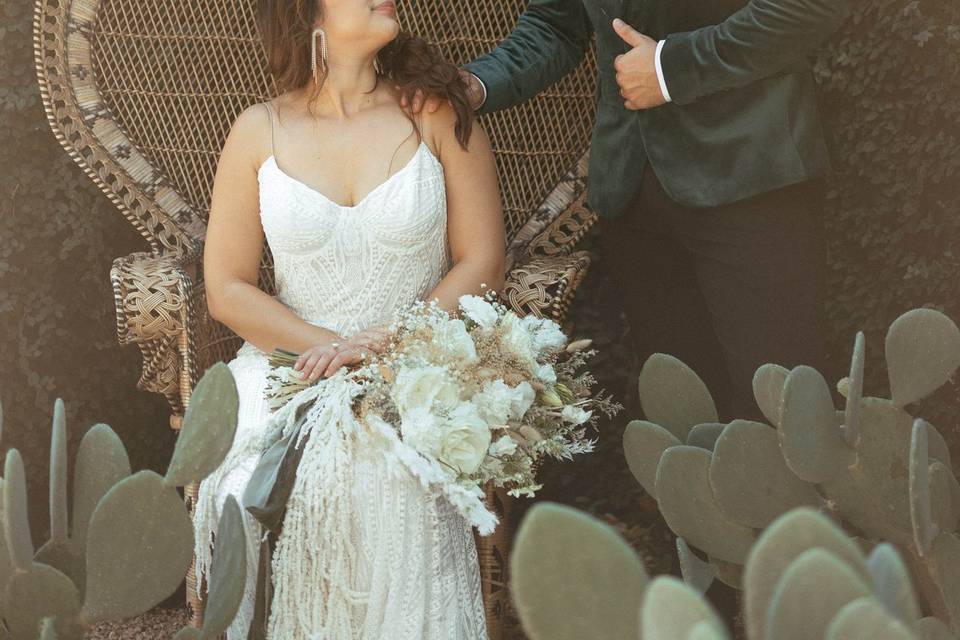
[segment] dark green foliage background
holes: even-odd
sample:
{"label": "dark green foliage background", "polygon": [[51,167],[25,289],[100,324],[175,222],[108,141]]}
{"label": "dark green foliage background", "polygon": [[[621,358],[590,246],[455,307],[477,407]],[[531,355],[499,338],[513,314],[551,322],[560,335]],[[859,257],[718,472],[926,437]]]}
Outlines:
{"label": "dark green foliage background", "polygon": [[[826,214],[831,241],[831,294],[825,312],[832,328],[833,378],[841,375],[857,328],[866,329],[870,356],[869,392],[886,394],[882,355],[883,335],[890,322],[906,309],[932,304],[960,320],[958,282],[960,191],[957,187],[960,161],[960,3],[944,0],[863,0],[848,25],[820,53],[816,67],[833,146],[836,170]],[[112,258],[145,248],[137,234],[61,149],[48,128],[39,99],[32,61],[32,1],[4,0],[0,4],[0,338],[0,393],[6,416],[2,446],[24,450],[30,475],[36,538],[45,527],[47,445],[53,402],[58,395],[66,400],[74,447],[83,431],[98,421],[110,423],[129,446],[135,468],[163,469],[171,449],[165,401],[134,388],[141,365],[136,347],[118,347],[114,334],[113,303],[108,274]],[[600,379],[629,406],[621,419],[603,429],[599,454],[552,471],[547,497],[635,520],[638,491],[624,468],[619,439],[625,420],[636,415],[634,382],[638,365],[622,346],[627,332],[609,295],[604,265],[599,260],[584,286],[573,314],[577,334],[593,336],[604,353],[595,366]],[[959,396],[954,386],[927,403],[922,412],[947,433],[955,432]]]}

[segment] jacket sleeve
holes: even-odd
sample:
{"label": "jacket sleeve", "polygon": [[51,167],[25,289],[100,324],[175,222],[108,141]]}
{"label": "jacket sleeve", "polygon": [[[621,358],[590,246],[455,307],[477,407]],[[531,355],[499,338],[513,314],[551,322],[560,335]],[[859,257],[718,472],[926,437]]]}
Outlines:
{"label": "jacket sleeve", "polygon": [[739,87],[776,74],[801,60],[837,30],[850,14],[850,0],[751,0],[746,6],[721,23],[692,31],[668,35],[661,53],[661,65],[665,81],[673,102],[687,104],[712,93]]}
{"label": "jacket sleeve", "polygon": [[479,112],[486,113],[510,107],[533,97],[559,80],[577,66],[583,58],[592,34],[592,27],[581,0],[531,0],[514,29],[496,49],[466,65],[466,69],[477,76],[487,88],[487,98]]}

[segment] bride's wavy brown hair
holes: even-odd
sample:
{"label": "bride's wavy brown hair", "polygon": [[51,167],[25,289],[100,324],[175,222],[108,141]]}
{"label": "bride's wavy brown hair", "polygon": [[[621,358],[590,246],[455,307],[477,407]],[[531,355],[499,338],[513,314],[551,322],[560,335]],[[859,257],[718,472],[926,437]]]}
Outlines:
{"label": "bride's wavy brown hair", "polygon": [[[378,57],[383,76],[398,86],[404,95],[411,96],[417,91],[449,100],[457,116],[455,130],[457,140],[465,149],[470,138],[474,117],[465,86],[456,66],[444,58],[435,46],[412,34],[401,32],[398,37],[380,51]],[[320,17],[320,0],[258,0],[258,23],[269,66],[280,93],[309,86],[312,99],[322,88],[314,83],[311,67],[311,39],[314,26]]]}

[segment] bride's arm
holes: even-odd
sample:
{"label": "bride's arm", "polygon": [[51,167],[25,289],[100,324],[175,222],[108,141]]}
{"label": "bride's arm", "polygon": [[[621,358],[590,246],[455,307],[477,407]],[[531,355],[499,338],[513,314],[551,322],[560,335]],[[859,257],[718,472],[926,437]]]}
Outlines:
{"label": "bride's arm", "polygon": [[258,273],[265,240],[259,213],[259,190],[257,173],[260,161],[269,153],[269,123],[267,111],[262,105],[254,105],[240,114],[229,133],[220,156],[214,183],[204,254],[204,267],[207,302],[210,315],[263,351],[269,353],[278,347],[301,353],[312,347],[328,344],[339,339],[334,333],[306,322],[285,305],[258,288]]}
{"label": "bride's arm", "polygon": [[505,252],[506,245],[501,203],[495,162],[489,139],[479,123],[475,121],[467,149],[461,147],[455,136],[456,115],[450,105],[445,105],[435,113],[424,115],[424,135],[436,151],[444,170],[448,211],[448,239],[452,262],[451,269],[427,299],[437,299],[441,307],[450,311],[457,310],[459,296],[466,294],[482,294],[487,290],[501,290],[504,284]]}

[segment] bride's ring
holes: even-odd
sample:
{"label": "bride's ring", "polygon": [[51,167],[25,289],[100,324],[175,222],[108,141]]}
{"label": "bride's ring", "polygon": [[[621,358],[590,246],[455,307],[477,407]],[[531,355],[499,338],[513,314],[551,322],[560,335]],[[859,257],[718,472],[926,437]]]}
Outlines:
{"label": "bride's ring", "polygon": [[334,349],[339,349],[340,345],[340,344],[336,342],[332,342],[330,346]]}

